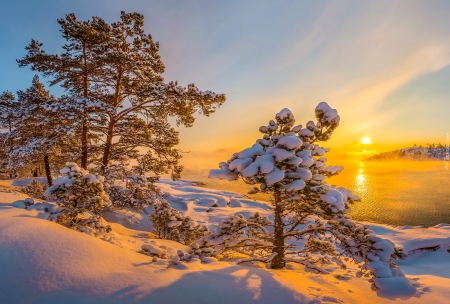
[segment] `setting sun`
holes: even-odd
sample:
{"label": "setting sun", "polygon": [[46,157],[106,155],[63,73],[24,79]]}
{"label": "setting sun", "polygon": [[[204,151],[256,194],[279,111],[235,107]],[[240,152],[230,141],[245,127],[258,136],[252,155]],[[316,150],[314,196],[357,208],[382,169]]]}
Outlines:
{"label": "setting sun", "polygon": [[364,137],[361,141],[362,144],[371,144],[371,139],[367,137]]}

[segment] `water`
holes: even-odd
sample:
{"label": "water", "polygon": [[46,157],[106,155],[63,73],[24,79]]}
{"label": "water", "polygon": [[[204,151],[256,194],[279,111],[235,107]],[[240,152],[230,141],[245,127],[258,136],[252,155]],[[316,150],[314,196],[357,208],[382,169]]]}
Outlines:
{"label": "water", "polygon": [[[353,204],[351,215],[356,220],[395,225],[423,226],[427,227],[436,225],[440,223],[450,223],[450,171],[445,170],[443,162],[435,161],[373,162],[344,162],[340,161],[330,163],[337,165],[344,165],[345,169],[341,174],[328,179],[329,185],[345,186],[361,197],[361,201]],[[202,181],[207,184],[203,187],[231,191],[246,194],[252,187],[240,181],[231,182],[220,180],[211,180],[207,178],[209,172],[205,171],[186,170],[183,175],[183,179],[190,179]],[[257,194],[250,197],[260,200],[269,200],[269,195]]]}

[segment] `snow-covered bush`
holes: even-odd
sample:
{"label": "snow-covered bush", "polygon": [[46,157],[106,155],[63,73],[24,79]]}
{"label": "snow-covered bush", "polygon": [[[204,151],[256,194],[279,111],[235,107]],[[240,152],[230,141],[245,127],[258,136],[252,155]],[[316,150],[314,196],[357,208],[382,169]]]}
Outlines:
{"label": "snow-covered bush", "polygon": [[22,188],[22,192],[32,197],[40,199],[45,199],[44,194],[44,189],[41,184],[41,183],[34,179],[33,180],[30,184],[29,184]]}
{"label": "snow-covered bush", "polygon": [[86,218],[78,217],[73,220],[70,224],[70,228],[88,234],[92,235],[106,233],[110,232],[112,230],[110,226],[106,224],[102,217],[95,215],[91,216],[89,216]]}
{"label": "snow-covered bush", "polygon": [[137,212],[142,212],[144,208],[150,206],[153,202],[161,197],[161,194],[158,188],[154,184],[158,179],[154,177],[147,177],[141,172],[137,172],[134,166],[130,171],[126,165],[116,164],[103,168],[98,168],[97,171],[105,174],[104,186],[106,192],[109,196],[112,203],[112,208],[121,209],[131,209]]}
{"label": "snow-covered bush", "polygon": [[126,185],[108,185],[105,190],[109,194],[112,205],[114,208],[123,209],[131,209],[137,212],[142,212],[144,208],[149,206],[161,196],[159,189],[145,176],[133,176],[126,178]]}
{"label": "snow-covered bush", "polygon": [[[188,253],[197,255],[203,257],[208,257],[231,256],[236,253],[245,255],[256,256],[264,255],[267,247],[271,247],[272,238],[270,234],[264,226],[268,226],[272,224],[267,217],[262,217],[258,212],[246,219],[243,215],[234,215],[227,219],[221,222],[215,230],[201,238],[196,240],[188,249]],[[261,250],[264,252],[259,252]]]}
{"label": "snow-covered bush", "polygon": [[318,271],[327,272],[321,266],[321,262],[334,262],[345,268],[343,260],[351,259],[360,265],[362,272],[377,278],[390,278],[404,275],[392,261],[395,250],[393,242],[376,237],[366,226],[353,222],[349,217],[350,205],[359,198],[348,189],[331,186],[326,183],[326,178],[339,173],[344,167],[327,165],[327,159],[323,156],[330,150],[320,146],[318,142],[328,140],[339,123],[340,117],[327,103],[322,102],[315,109],[317,122],[309,121],[305,127],[295,124],[294,114],[288,109],[284,109],[275,115],[275,121],[271,120],[267,126],[260,127],[260,131],[264,134],[253,146],[233,155],[227,162],[220,163],[220,169],[210,171],[210,178],[221,178],[231,181],[240,178],[248,184],[257,185],[251,192],[261,191],[272,195],[273,221],[264,220],[246,219],[242,216],[236,216],[220,224],[216,231],[196,241],[192,248],[198,247],[195,252],[200,255],[218,255],[233,251],[249,256],[248,260],[262,261],[272,268],[283,268],[287,262],[298,262]]}
{"label": "snow-covered bush", "polygon": [[81,223],[79,220],[82,213],[89,212],[95,214],[101,212],[104,207],[111,205],[109,198],[103,187],[103,177],[90,174],[87,170],[82,169],[74,163],[68,162],[66,167],[60,170],[61,176],[54,180],[54,184],[45,191],[44,195],[50,199],[55,199],[59,206],[57,213],[50,218],[59,223],[70,226]]}
{"label": "snow-covered bush", "polygon": [[165,247],[166,246],[161,246],[157,247],[156,245],[148,244],[143,244],[141,247],[141,248],[147,255],[159,258],[168,259],[169,257],[169,255]]}
{"label": "snow-covered bush", "polygon": [[167,239],[176,241],[186,245],[190,244],[195,240],[203,236],[209,232],[207,227],[198,225],[190,216],[184,216],[178,211],[170,206],[168,202],[162,199],[161,199],[153,204],[153,213],[148,216],[153,225],[152,232],[159,238]]}

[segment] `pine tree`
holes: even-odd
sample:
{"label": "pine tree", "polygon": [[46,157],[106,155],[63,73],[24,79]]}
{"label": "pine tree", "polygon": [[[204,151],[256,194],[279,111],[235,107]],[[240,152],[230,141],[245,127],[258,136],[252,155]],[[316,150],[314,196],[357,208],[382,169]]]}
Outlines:
{"label": "pine tree", "polygon": [[60,83],[62,87],[72,95],[72,97],[80,101],[79,104],[82,108],[78,117],[81,118],[82,125],[80,134],[81,148],[81,166],[86,170],[88,161],[88,147],[90,140],[89,136],[90,120],[90,116],[95,112],[93,108],[88,106],[100,99],[99,95],[104,91],[101,85],[102,78],[98,75],[102,73],[102,66],[96,55],[100,49],[105,50],[102,43],[104,39],[104,30],[107,25],[102,18],[94,17],[90,21],[78,21],[74,13],[66,15],[65,18],[58,19],[61,29],[62,36],[66,39],[67,43],[63,46],[64,52],[60,54],[47,54],[42,48],[43,44],[33,39],[30,44],[25,48],[28,52],[26,56],[22,59],[17,61],[20,67],[31,66],[31,70],[42,72],[44,76],[50,76],[54,78],[49,84],[54,85]]}
{"label": "pine tree", "polygon": [[70,151],[71,147],[77,146],[77,141],[70,136],[71,127],[74,123],[61,118],[62,116],[48,109],[51,104],[58,103],[58,100],[49,93],[39,81],[38,75],[33,78],[32,86],[26,90],[18,92],[18,104],[14,112],[15,127],[8,135],[9,139],[7,148],[8,158],[8,165],[12,168],[20,168],[24,171],[35,171],[37,176],[37,168],[43,163],[47,179],[48,185],[52,184],[51,160],[58,161],[57,166],[66,157],[65,153]]}
{"label": "pine tree", "polygon": [[40,199],[45,199],[44,194],[44,189],[41,184],[41,183],[34,179],[33,180],[30,184],[29,184],[22,188],[22,192],[32,197]]}
{"label": "pine tree", "polygon": [[15,97],[12,93],[5,91],[0,96],[0,169],[7,172],[9,171],[11,178],[13,175],[13,169],[7,167],[8,157],[6,150],[8,145],[11,145],[11,139],[8,135],[14,128],[15,121],[14,117],[14,113],[18,105],[17,100],[16,102]]}
{"label": "pine tree", "polygon": [[[60,207],[57,211],[50,219],[70,227],[78,225],[86,220],[78,216],[87,211],[96,214],[100,213],[105,207],[111,205],[108,194],[104,191],[103,183],[104,179],[102,176],[96,176],[81,168],[74,163],[68,162],[64,168],[59,171],[63,175],[54,180],[54,185],[45,190],[44,195],[50,199],[55,199]],[[88,221],[85,223],[89,224],[93,221]],[[96,218],[92,219],[95,223]]]}
{"label": "pine tree", "polygon": [[90,140],[97,135],[104,135],[105,141],[102,150],[101,166],[105,170],[111,161],[120,161],[141,156],[138,147],[149,153],[148,160],[152,162],[152,166],[163,172],[171,172],[174,178],[178,177],[182,168],[178,163],[182,153],[173,147],[179,143],[178,134],[170,125],[168,121],[169,117],[174,117],[178,125],[191,126],[195,120],[194,114],[198,113],[208,116],[225,101],[225,95],[206,91],[201,91],[193,84],[183,87],[174,82],[165,83],[161,75],[165,71],[159,53],[159,43],[153,41],[152,37],[143,32],[144,16],[140,14],[121,12],[120,21],[109,24],[97,16],[87,21],[78,21],[74,14],[67,15],[65,19],[58,20],[62,28],[63,37],[69,42],[63,47],[65,51],[62,55],[48,55],[42,49],[42,44],[33,40],[27,48],[28,54],[21,60],[17,60],[20,66],[30,65],[32,69],[54,78],[51,84],[61,83],[74,99],[80,100],[83,105],[83,126],[81,134],[82,150],[81,166],[86,169],[87,159],[88,132]]}
{"label": "pine tree", "polygon": [[15,120],[14,119],[14,111],[17,107],[17,103],[13,94],[7,91],[4,91],[0,96],[0,130],[5,130],[11,132],[13,128]]}
{"label": "pine tree", "polygon": [[256,215],[247,220],[242,216],[235,216],[226,221],[210,234],[196,241],[191,247],[198,254],[218,256],[230,251],[238,252],[250,256],[249,260],[266,262],[272,268],[283,268],[287,262],[297,262],[319,271],[326,272],[320,265],[321,261],[335,262],[343,267],[345,266],[341,258],[349,258],[360,264],[363,271],[377,277],[388,277],[405,276],[392,261],[395,251],[393,243],[375,236],[366,226],[354,222],[349,218],[350,204],[359,199],[347,189],[330,186],[325,182],[326,178],[339,173],[344,168],[339,166],[328,166],[324,156],[329,149],[321,147],[317,142],[329,140],[341,120],[336,110],[322,102],[315,109],[317,122],[309,121],[304,129],[302,125],[295,126],[295,120],[291,111],[284,109],[266,126],[259,128],[264,137],[257,140],[253,146],[233,155],[229,161],[220,163],[220,170],[211,170],[210,178],[222,178],[233,181],[240,177],[246,184],[257,185],[252,192],[261,191],[272,195],[273,222]]}
{"label": "pine tree", "polygon": [[[143,29],[144,23],[144,16],[137,13],[129,13],[121,12],[120,21],[112,23],[108,29],[105,47],[108,51],[98,55],[102,58],[103,68],[107,76],[103,78],[103,85],[111,94],[105,95],[104,102],[111,106],[114,110],[108,113],[108,122],[104,133],[106,137],[101,166],[106,167],[112,159],[124,150],[139,146],[147,148],[150,152],[153,158],[170,159],[166,164],[173,173],[180,170],[176,165],[179,157],[179,152],[171,148],[178,143],[178,134],[168,123],[168,117],[175,117],[178,124],[190,127],[195,120],[193,114],[197,112],[208,116],[225,101],[225,96],[208,91],[202,92],[193,84],[184,87],[178,86],[176,82],[164,83],[161,75],[165,68],[159,54],[159,43],[153,41],[152,36],[145,34]],[[114,138],[121,144],[112,146]],[[132,104],[126,107],[128,101]]]}
{"label": "pine tree", "polygon": [[7,168],[7,158],[6,147],[7,133],[0,133],[0,173],[5,173],[9,171]]}
{"label": "pine tree", "polygon": [[190,216],[184,216],[178,211],[170,206],[170,205],[165,199],[160,199],[153,204],[153,211],[149,218],[153,226],[152,232],[159,238],[174,240],[185,245],[191,244],[195,240],[209,233],[208,227],[198,225]]}

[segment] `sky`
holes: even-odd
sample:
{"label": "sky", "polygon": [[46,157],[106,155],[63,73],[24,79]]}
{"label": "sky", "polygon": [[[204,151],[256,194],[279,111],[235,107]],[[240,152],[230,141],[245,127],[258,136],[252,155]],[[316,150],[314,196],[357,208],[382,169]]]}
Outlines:
{"label": "sky", "polygon": [[[289,108],[301,125],[314,118],[314,107],[323,100],[339,111],[341,122],[332,139],[323,145],[332,149],[328,156],[337,158],[358,159],[377,152],[431,142],[444,144],[450,127],[450,1],[244,1],[183,1],[93,0],[61,1],[1,0],[0,8],[0,92],[7,90],[14,92],[29,87],[34,73],[27,68],[19,68],[15,61],[25,55],[24,48],[32,38],[44,43],[44,49],[50,53],[60,53],[63,42],[56,20],[72,12],[84,20],[96,15],[110,22],[118,20],[121,10],[142,13],[145,17],[145,30],[160,42],[160,53],[167,70],[163,75],[166,81],[176,80],[183,85],[194,83],[201,89],[227,94],[227,102],[210,117],[198,117],[192,128],[181,128],[181,149],[188,152],[183,163],[188,167],[215,167],[219,161],[227,160],[231,154],[252,145],[261,135],[258,131],[259,126],[264,125],[282,108]],[[55,95],[63,94],[60,88],[52,86],[51,91]],[[361,139],[370,138],[371,144],[361,144]]]}

